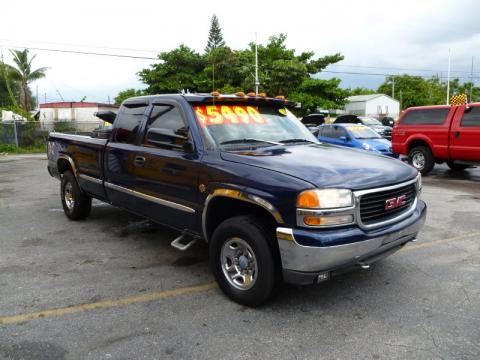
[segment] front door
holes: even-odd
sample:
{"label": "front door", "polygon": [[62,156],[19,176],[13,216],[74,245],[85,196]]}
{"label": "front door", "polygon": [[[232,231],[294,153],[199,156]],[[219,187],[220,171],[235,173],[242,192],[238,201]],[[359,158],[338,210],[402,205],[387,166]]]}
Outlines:
{"label": "front door", "polygon": [[476,161],[480,161],[480,106],[469,106],[469,108],[464,107],[455,113],[455,118],[454,118],[450,133],[450,158],[454,160]]}
{"label": "front door", "polygon": [[[198,227],[197,221],[201,217],[195,214],[201,210],[198,204],[198,178],[199,156],[195,149],[186,150],[180,147],[187,141],[192,142],[186,120],[181,108],[174,103],[164,103],[160,104],[154,104],[142,135],[140,147],[135,156],[136,161],[134,171],[136,182],[136,190],[140,195],[137,200],[140,213],[162,223],[179,229],[186,228],[194,229]],[[151,129],[173,130],[176,135],[187,136],[187,140],[173,139],[171,144],[154,142],[149,143],[149,133]]]}

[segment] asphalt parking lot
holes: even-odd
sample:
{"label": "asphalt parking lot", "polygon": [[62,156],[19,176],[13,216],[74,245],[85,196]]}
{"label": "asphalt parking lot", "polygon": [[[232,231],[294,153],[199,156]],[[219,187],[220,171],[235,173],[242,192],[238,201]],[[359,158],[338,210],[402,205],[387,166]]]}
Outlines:
{"label": "asphalt parking lot", "polygon": [[47,174],[45,157],[25,156],[0,156],[0,359],[253,359],[480,359],[480,169],[471,169],[457,175],[440,165],[424,182],[423,197],[429,208],[427,222],[417,242],[368,269],[346,274],[320,286],[302,287],[285,286],[276,299],[262,308],[250,309],[229,301],[216,287],[208,267],[207,247],[200,243],[185,252],[179,252],[168,245],[176,234],[108,205],[96,203],[87,221],[71,222],[63,215],[59,198],[59,182]]}

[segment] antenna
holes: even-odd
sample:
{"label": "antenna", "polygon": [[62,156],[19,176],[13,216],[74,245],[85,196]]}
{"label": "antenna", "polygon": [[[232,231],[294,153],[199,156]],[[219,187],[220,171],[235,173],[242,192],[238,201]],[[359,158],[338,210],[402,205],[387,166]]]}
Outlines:
{"label": "antenna", "polygon": [[470,104],[472,102],[472,98],[473,82],[473,74],[474,62],[474,58],[472,55],[471,66],[471,72],[470,89],[470,102],[469,100]]}
{"label": "antenna", "polygon": [[260,82],[259,84],[258,73],[258,53],[257,38],[257,34],[255,31],[255,92],[257,96],[258,94],[259,88]]}

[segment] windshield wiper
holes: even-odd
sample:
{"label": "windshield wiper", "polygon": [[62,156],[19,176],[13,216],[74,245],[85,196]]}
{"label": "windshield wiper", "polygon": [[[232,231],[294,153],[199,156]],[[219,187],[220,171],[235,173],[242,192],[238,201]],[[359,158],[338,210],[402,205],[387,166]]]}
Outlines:
{"label": "windshield wiper", "polygon": [[266,140],[250,138],[245,138],[243,139],[237,139],[225,141],[221,142],[220,145],[239,144],[262,143],[265,143],[273,145],[282,145],[279,143],[275,142]]}
{"label": "windshield wiper", "polygon": [[315,142],[306,139],[300,138],[293,138],[291,139],[282,140],[279,142],[283,144],[294,143],[313,143]]}

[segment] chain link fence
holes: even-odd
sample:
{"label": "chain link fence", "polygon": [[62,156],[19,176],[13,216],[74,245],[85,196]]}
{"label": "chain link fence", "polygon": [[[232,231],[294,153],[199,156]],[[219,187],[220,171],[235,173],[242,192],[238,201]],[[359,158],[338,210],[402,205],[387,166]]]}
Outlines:
{"label": "chain link fence", "polygon": [[0,122],[0,145],[5,144],[14,145],[18,147],[38,147],[45,146],[50,132],[59,132],[72,134],[89,135],[93,132],[92,131],[97,129],[99,130],[104,128],[103,122],[82,122],[70,121],[46,123],[35,121],[6,121],[4,122]]}

